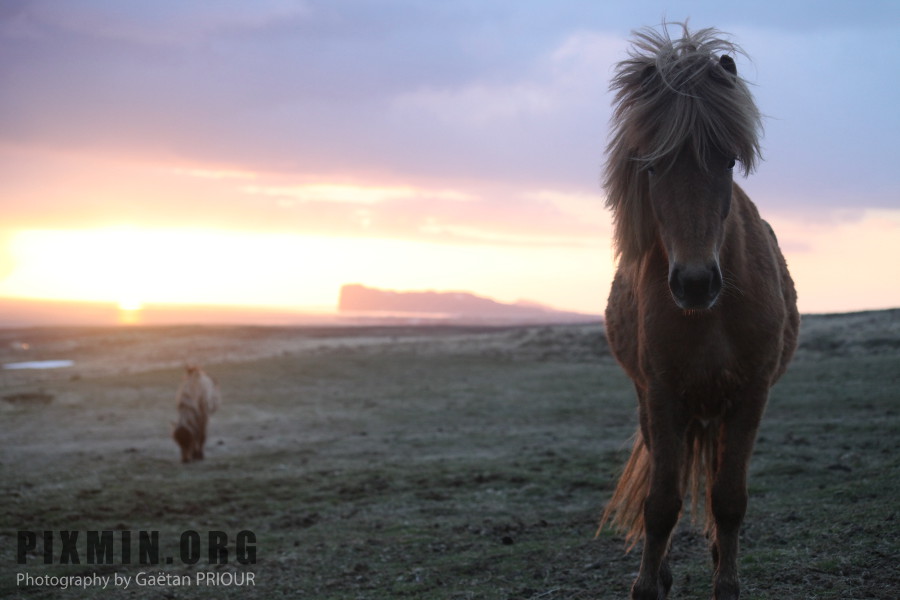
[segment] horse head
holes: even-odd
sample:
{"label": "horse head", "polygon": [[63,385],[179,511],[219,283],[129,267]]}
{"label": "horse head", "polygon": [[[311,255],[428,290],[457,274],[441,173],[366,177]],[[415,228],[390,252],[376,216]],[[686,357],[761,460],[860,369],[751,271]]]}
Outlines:
{"label": "horse head", "polygon": [[649,201],[656,224],[660,243],[668,259],[668,285],[675,304],[686,310],[710,309],[716,302],[724,285],[719,258],[719,253],[725,237],[725,223],[730,211],[732,195],[732,172],[735,165],[735,156],[717,150],[707,153],[701,165],[693,151],[686,147],[664,168],[647,167]]}
{"label": "horse head", "polygon": [[684,24],[684,38],[672,40],[667,32],[639,31],[628,59],[619,63],[610,88],[615,92],[615,104],[605,177],[608,207],[612,209],[615,222],[614,243],[622,263],[633,267],[655,249],[661,248],[668,260],[668,284],[675,303],[684,310],[705,310],[714,306],[723,288],[723,275],[719,260],[731,203],[733,167],[738,163],[746,176],[760,157],[758,137],[762,120],[745,81],[739,77],[732,55],[743,52],[711,29],[690,34]]}

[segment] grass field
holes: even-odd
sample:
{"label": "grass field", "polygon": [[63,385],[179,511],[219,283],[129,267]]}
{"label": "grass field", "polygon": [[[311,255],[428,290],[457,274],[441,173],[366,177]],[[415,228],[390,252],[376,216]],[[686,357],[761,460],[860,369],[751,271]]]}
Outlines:
{"label": "grass field", "polygon": [[[622,540],[606,531],[595,539],[596,523],[627,454],[637,415],[632,386],[607,352],[600,325],[520,328],[421,328],[325,329],[221,328],[50,329],[0,331],[0,361],[73,359],[69,369],[0,372],[0,598],[103,598],[514,599],[624,599],[638,568],[639,553],[625,554]],[[750,506],[742,535],[742,597],[766,599],[900,598],[900,393],[900,311],[804,318],[801,348],[790,371],[773,391],[752,464]],[[225,406],[212,418],[205,462],[183,465],[169,431],[184,361],[200,361],[220,383]],[[708,598],[712,573],[705,540],[684,518],[673,541],[674,598]],[[102,531],[158,532],[161,565],[144,565],[123,563],[117,544],[113,564],[86,564],[85,532]],[[100,575],[130,577],[143,573],[190,577],[191,584],[74,589],[17,584],[17,576]],[[44,564],[40,531],[79,531],[79,565]],[[253,574],[255,586],[196,586],[196,573]],[[227,564],[209,565],[205,555],[208,531],[223,531],[229,540]],[[179,539],[184,531],[199,531],[204,555],[195,565],[181,561]],[[255,534],[256,564],[238,564],[235,537],[244,529]],[[17,564],[17,531],[38,531],[38,546]],[[58,564],[63,543],[56,533],[53,562]]]}

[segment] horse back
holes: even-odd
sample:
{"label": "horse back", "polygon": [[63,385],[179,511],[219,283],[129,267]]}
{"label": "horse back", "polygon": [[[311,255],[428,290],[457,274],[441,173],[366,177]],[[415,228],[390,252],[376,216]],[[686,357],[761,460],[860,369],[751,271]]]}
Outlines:
{"label": "horse back", "polygon": [[761,218],[755,205],[738,185],[734,183],[733,202],[738,218],[729,226],[722,259],[732,278],[734,290],[726,296],[725,308],[730,309],[729,317],[736,335],[752,356],[755,343],[766,349],[773,362],[770,385],[783,375],[797,347],[800,319],[798,310],[796,289],[774,231],[768,223]]}
{"label": "horse back", "polygon": [[189,368],[187,377],[179,389],[177,399],[179,410],[183,407],[198,412],[205,417],[215,412],[219,406],[221,402],[218,386],[212,378],[200,369]]}
{"label": "horse back", "polygon": [[218,386],[213,378],[201,371],[200,374],[199,384],[202,390],[201,395],[206,405],[208,414],[214,413],[219,407],[221,400]]}

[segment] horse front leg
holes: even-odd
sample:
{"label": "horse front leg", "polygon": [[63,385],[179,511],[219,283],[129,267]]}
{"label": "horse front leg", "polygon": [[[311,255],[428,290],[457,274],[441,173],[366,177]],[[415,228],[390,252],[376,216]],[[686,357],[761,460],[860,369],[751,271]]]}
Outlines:
{"label": "horse front leg", "polygon": [[718,442],[718,454],[717,467],[710,493],[712,511],[715,523],[711,548],[715,568],[713,600],[738,600],[740,596],[738,565],[739,534],[748,503],[747,482],[747,472],[757,432],[767,399],[767,391],[743,397],[736,401],[723,421]]}
{"label": "horse front leg", "polygon": [[685,427],[674,411],[671,396],[660,397],[651,393],[647,397],[647,404],[642,406],[642,427],[651,458],[650,487],[644,505],[644,543],[639,574],[632,587],[631,596],[632,600],[662,600],[666,598],[673,581],[668,564],[667,555],[671,533],[677,523],[682,507],[682,491],[680,485],[680,475]]}
{"label": "horse front leg", "polygon": [[665,600],[672,585],[672,575],[668,563],[667,555],[671,533],[678,519],[682,502],[681,496],[678,491],[677,484],[673,490],[667,482],[652,486],[645,503],[644,515],[645,521],[645,533],[640,572],[632,587],[631,594],[632,600]]}

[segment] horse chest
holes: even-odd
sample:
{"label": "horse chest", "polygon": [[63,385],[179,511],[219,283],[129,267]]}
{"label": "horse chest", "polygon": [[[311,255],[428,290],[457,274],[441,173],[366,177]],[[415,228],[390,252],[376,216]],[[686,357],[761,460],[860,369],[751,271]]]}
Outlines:
{"label": "horse chest", "polygon": [[658,329],[653,333],[647,335],[640,351],[642,370],[649,385],[660,385],[670,391],[689,413],[703,419],[710,419],[719,416],[740,389],[744,382],[741,365],[733,343],[726,330],[708,316],[702,318],[683,316],[681,322],[670,321],[668,327]]}

